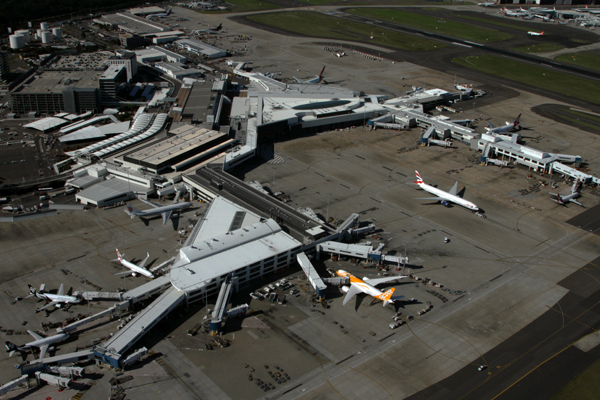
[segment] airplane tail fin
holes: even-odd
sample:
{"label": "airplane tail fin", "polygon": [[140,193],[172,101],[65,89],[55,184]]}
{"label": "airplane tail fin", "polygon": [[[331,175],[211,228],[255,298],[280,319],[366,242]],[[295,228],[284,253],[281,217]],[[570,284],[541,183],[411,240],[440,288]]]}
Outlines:
{"label": "airplane tail fin", "polygon": [[36,293],[36,289],[29,284],[28,283],[29,293],[31,295],[35,295]]}
{"label": "airplane tail fin", "polygon": [[10,353],[8,357],[12,357],[17,350],[18,352],[18,347],[13,343],[9,341],[5,341],[6,352]]}
{"label": "airplane tail fin", "polygon": [[120,253],[118,249],[116,249],[116,251],[118,258],[117,260],[120,262],[122,262],[124,258],[124,253],[122,256]]}
{"label": "airplane tail fin", "polygon": [[126,203],[125,210],[125,211],[131,218],[132,219],[137,215],[135,214],[140,212],[140,211],[133,207],[127,204]]}
{"label": "airplane tail fin", "polygon": [[383,300],[383,305],[384,307],[391,303],[393,303],[392,297],[395,290],[395,288],[391,288],[385,292],[380,296],[380,299]]}
{"label": "airplane tail fin", "polygon": [[324,75],[324,71],[326,67],[325,65],[319,75],[319,78],[318,83],[319,83],[323,80],[324,76],[323,73]]}
{"label": "airplane tail fin", "polygon": [[[515,128],[519,125],[520,121],[520,118],[522,114],[519,114],[518,116],[513,123],[513,125]],[[543,32],[542,33],[543,35]]]}
{"label": "airplane tail fin", "polygon": [[541,36],[543,36],[545,31],[542,31],[540,35]]}
{"label": "airplane tail fin", "polygon": [[424,182],[419,173],[417,172],[419,171],[415,171],[416,175],[416,179],[418,179],[413,183],[418,184],[423,184]]}

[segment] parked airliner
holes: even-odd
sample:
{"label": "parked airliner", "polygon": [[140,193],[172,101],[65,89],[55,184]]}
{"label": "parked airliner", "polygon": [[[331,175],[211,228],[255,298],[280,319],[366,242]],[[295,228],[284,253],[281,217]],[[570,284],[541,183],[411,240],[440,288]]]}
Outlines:
{"label": "parked airliner", "polygon": [[39,291],[38,291],[30,285],[28,285],[29,289],[29,294],[26,298],[34,296],[49,302],[45,305],[37,310],[35,312],[39,312],[48,308],[52,306],[55,306],[60,308],[62,304],[76,304],[80,303],[81,299],[77,296],[64,294],[64,284],[61,284],[57,294],[53,294],[44,292],[45,285],[41,286]]}
{"label": "parked airliner", "polygon": [[155,276],[151,272],[144,268],[146,263],[149,258],[149,253],[147,253],[147,256],[142,262],[139,266],[129,261],[125,260],[125,254],[121,255],[118,249],[116,249],[118,259],[112,261],[117,261],[132,271],[128,271],[115,274],[113,275],[120,275],[127,274],[131,273],[132,276],[136,276],[138,274],[143,275],[154,280]]}
{"label": "parked airliner", "polygon": [[25,352],[31,350],[32,347],[38,347],[40,350],[40,359],[43,359],[50,346],[55,343],[63,341],[70,337],[69,335],[63,333],[48,337],[45,338],[41,336],[30,330],[27,332],[36,340],[25,344],[21,346],[16,345],[9,341],[5,341],[5,346],[10,354],[8,355],[12,357],[16,351]]}
{"label": "parked airliner", "polygon": [[141,201],[155,208],[147,210],[140,211],[133,207],[128,204],[125,205],[125,211],[132,219],[137,216],[142,218],[151,216],[159,214],[162,214],[163,220],[163,225],[166,224],[174,210],[179,210],[191,207],[192,203],[188,202],[178,203],[165,206],[158,204],[145,200],[138,198]]}
{"label": "parked airliner", "polygon": [[506,122],[505,126],[497,127],[495,127],[492,123],[488,121],[489,127],[486,127],[487,133],[500,133],[516,131],[518,129],[520,121],[521,114],[519,114],[517,118],[512,122]]}
{"label": "parked airliner", "polygon": [[469,209],[473,211],[478,211],[479,209],[475,204],[471,202],[464,199],[457,195],[458,183],[457,181],[449,192],[444,191],[427,184],[426,185],[417,170],[416,172],[415,170],[417,179],[414,183],[418,185],[422,189],[438,197],[422,198],[417,198],[420,200],[435,200],[440,201],[445,206],[449,206],[449,202],[454,203]]}
{"label": "parked airliner", "polygon": [[343,301],[344,306],[356,295],[360,293],[364,293],[382,301],[384,307],[393,302],[392,296],[396,288],[392,288],[384,292],[374,287],[380,284],[404,278],[406,276],[393,276],[382,278],[370,279],[366,277],[361,280],[361,279],[344,270],[335,271],[339,277],[348,277],[350,281],[350,286],[343,286],[342,289],[346,294]]}
{"label": "parked airliner", "polygon": [[545,31],[539,32],[532,31],[528,31],[528,35],[535,36],[543,36]]}
{"label": "parked airliner", "polygon": [[296,77],[293,78],[299,83],[308,84],[317,84],[321,82],[323,80],[324,76],[323,74],[326,67],[327,66],[324,66],[320,74],[309,80],[302,80]]}
{"label": "parked airliner", "polygon": [[548,193],[552,196],[556,196],[556,199],[552,199],[552,200],[561,205],[566,206],[567,202],[571,202],[580,206],[584,207],[582,204],[575,200],[580,195],[579,190],[580,182],[576,181],[573,185],[571,189],[571,193],[568,195],[564,196],[558,195],[560,194]]}

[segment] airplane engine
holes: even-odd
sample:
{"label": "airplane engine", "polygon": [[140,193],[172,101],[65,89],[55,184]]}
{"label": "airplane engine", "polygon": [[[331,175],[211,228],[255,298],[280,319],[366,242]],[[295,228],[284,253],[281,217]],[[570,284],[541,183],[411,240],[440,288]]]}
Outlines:
{"label": "airplane engine", "polygon": [[350,287],[346,286],[342,286],[341,289],[344,293],[347,293],[350,289]]}
{"label": "airplane engine", "polygon": [[449,202],[445,200],[441,201],[441,204],[446,207],[450,207],[450,202]]}
{"label": "airplane engine", "polygon": [[63,304],[60,303],[56,304],[57,309],[58,308],[61,308],[63,306],[61,305]]}
{"label": "airplane engine", "polygon": [[363,281],[367,281],[370,279],[367,277],[363,277]]}
{"label": "airplane engine", "polygon": [[137,273],[133,272],[132,275],[134,277],[138,276],[137,275]]}

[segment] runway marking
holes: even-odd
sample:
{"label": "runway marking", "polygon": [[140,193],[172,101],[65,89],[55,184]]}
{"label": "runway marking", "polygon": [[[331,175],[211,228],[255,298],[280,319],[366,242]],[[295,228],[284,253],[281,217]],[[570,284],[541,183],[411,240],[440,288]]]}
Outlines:
{"label": "runway marking", "polygon": [[549,240],[551,239],[549,238],[547,238],[547,239],[539,243],[535,246],[533,247],[537,247],[542,244],[543,244]]}
{"label": "runway marking", "polygon": [[554,311],[576,322],[577,322],[586,327],[593,330],[595,332],[599,331],[598,330],[589,325],[586,324],[580,321],[576,318],[574,318],[568,315],[561,311],[554,309],[553,307],[547,306],[549,309]]}

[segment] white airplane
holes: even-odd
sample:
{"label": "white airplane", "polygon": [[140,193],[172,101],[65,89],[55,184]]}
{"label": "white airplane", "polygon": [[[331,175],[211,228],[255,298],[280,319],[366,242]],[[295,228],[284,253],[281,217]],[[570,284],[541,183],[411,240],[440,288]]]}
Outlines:
{"label": "white airplane", "polygon": [[589,12],[589,9],[587,3],[585,6],[585,9],[573,9],[573,11],[580,12],[580,13],[584,13]]}
{"label": "white airplane", "polygon": [[35,340],[31,342],[25,344],[21,346],[16,345],[9,341],[5,341],[5,346],[10,354],[9,353],[9,357],[13,356],[16,351],[25,352],[31,350],[32,347],[38,347],[40,350],[40,359],[43,359],[50,346],[52,344],[66,340],[70,335],[63,333],[48,337],[45,338],[41,336],[30,330],[28,332]]}
{"label": "white airplane", "polygon": [[527,31],[528,35],[535,36],[543,36],[545,31],[539,32],[531,31]]}
{"label": "white airplane", "polygon": [[192,31],[192,34],[214,34],[218,32],[222,29],[222,24],[219,24],[217,27],[213,28],[204,29],[200,30],[196,30]]}
{"label": "white airplane", "polygon": [[486,127],[487,133],[500,133],[516,131],[519,125],[521,113],[519,116],[512,122],[506,122],[505,126],[497,127],[495,127],[492,123],[488,121],[489,127]]}
{"label": "white airplane", "polygon": [[346,55],[346,53],[344,52],[340,52],[342,53],[334,53],[334,56],[341,57],[347,56]]}
{"label": "white airplane", "polygon": [[493,2],[484,2],[476,4],[479,6],[486,7],[492,7],[496,6],[497,3],[495,1]]}
{"label": "white airplane", "polygon": [[580,184],[577,180],[572,187],[571,189],[571,193],[568,195],[564,196],[558,195],[560,194],[548,193],[552,196],[556,196],[556,199],[552,199],[552,200],[561,205],[566,206],[566,203],[571,202],[578,205],[582,207],[584,207],[582,204],[575,200],[580,195],[579,190],[579,184]]}
{"label": "white airplane", "polygon": [[500,10],[501,14],[502,12],[505,16],[512,17],[519,17],[526,16],[530,14],[528,11],[521,8],[516,10],[510,10],[505,7]]}
{"label": "white airplane", "polygon": [[126,203],[125,211],[132,219],[136,216],[142,218],[151,216],[159,214],[162,214],[163,220],[163,225],[166,224],[174,210],[179,210],[191,207],[192,203],[188,202],[178,203],[165,206],[158,204],[145,200],[138,198],[141,201],[155,208],[141,211],[127,204]]}
{"label": "white airplane", "polygon": [[454,203],[469,209],[473,211],[478,211],[479,209],[475,204],[471,202],[464,199],[457,195],[458,185],[457,181],[449,192],[446,192],[442,190],[429,185],[425,184],[418,171],[415,171],[417,180],[414,183],[418,185],[422,189],[436,196],[431,198],[416,198],[422,200],[435,200],[440,201],[444,206],[448,207],[450,202]]}
{"label": "white airplane", "polygon": [[154,280],[155,276],[151,272],[144,268],[146,263],[149,258],[149,253],[147,253],[147,256],[142,262],[139,266],[129,261],[125,260],[125,254],[121,255],[117,248],[116,250],[118,259],[111,261],[117,261],[132,271],[128,271],[115,274],[113,275],[120,275],[127,274],[131,273],[132,276],[137,276],[137,274],[143,275]]}
{"label": "white airplane", "polygon": [[396,288],[392,288],[384,292],[374,287],[380,284],[404,278],[406,276],[394,276],[382,278],[370,279],[365,276],[362,280],[348,272],[343,270],[339,270],[335,272],[341,277],[348,277],[350,281],[350,286],[343,286],[342,289],[346,294],[343,301],[344,306],[356,295],[360,293],[364,293],[382,301],[384,307],[393,302],[392,296]]}
{"label": "white airplane", "polygon": [[146,16],[146,19],[159,18],[164,18],[170,15],[171,11],[171,9],[170,9],[165,13],[161,13],[153,14]]}
{"label": "white airplane", "polygon": [[321,82],[323,80],[324,76],[323,74],[326,67],[327,66],[324,66],[320,74],[309,80],[302,80],[296,77],[292,77],[299,83],[308,84],[317,84]]}
{"label": "white airplane", "polygon": [[78,304],[81,300],[78,296],[74,295],[64,295],[64,284],[61,284],[57,294],[53,294],[44,292],[45,287],[46,286],[42,284],[39,291],[38,291],[30,285],[28,285],[29,289],[29,294],[26,298],[34,296],[49,302],[42,307],[36,310],[36,313],[46,309],[53,306],[60,308],[62,304]]}

